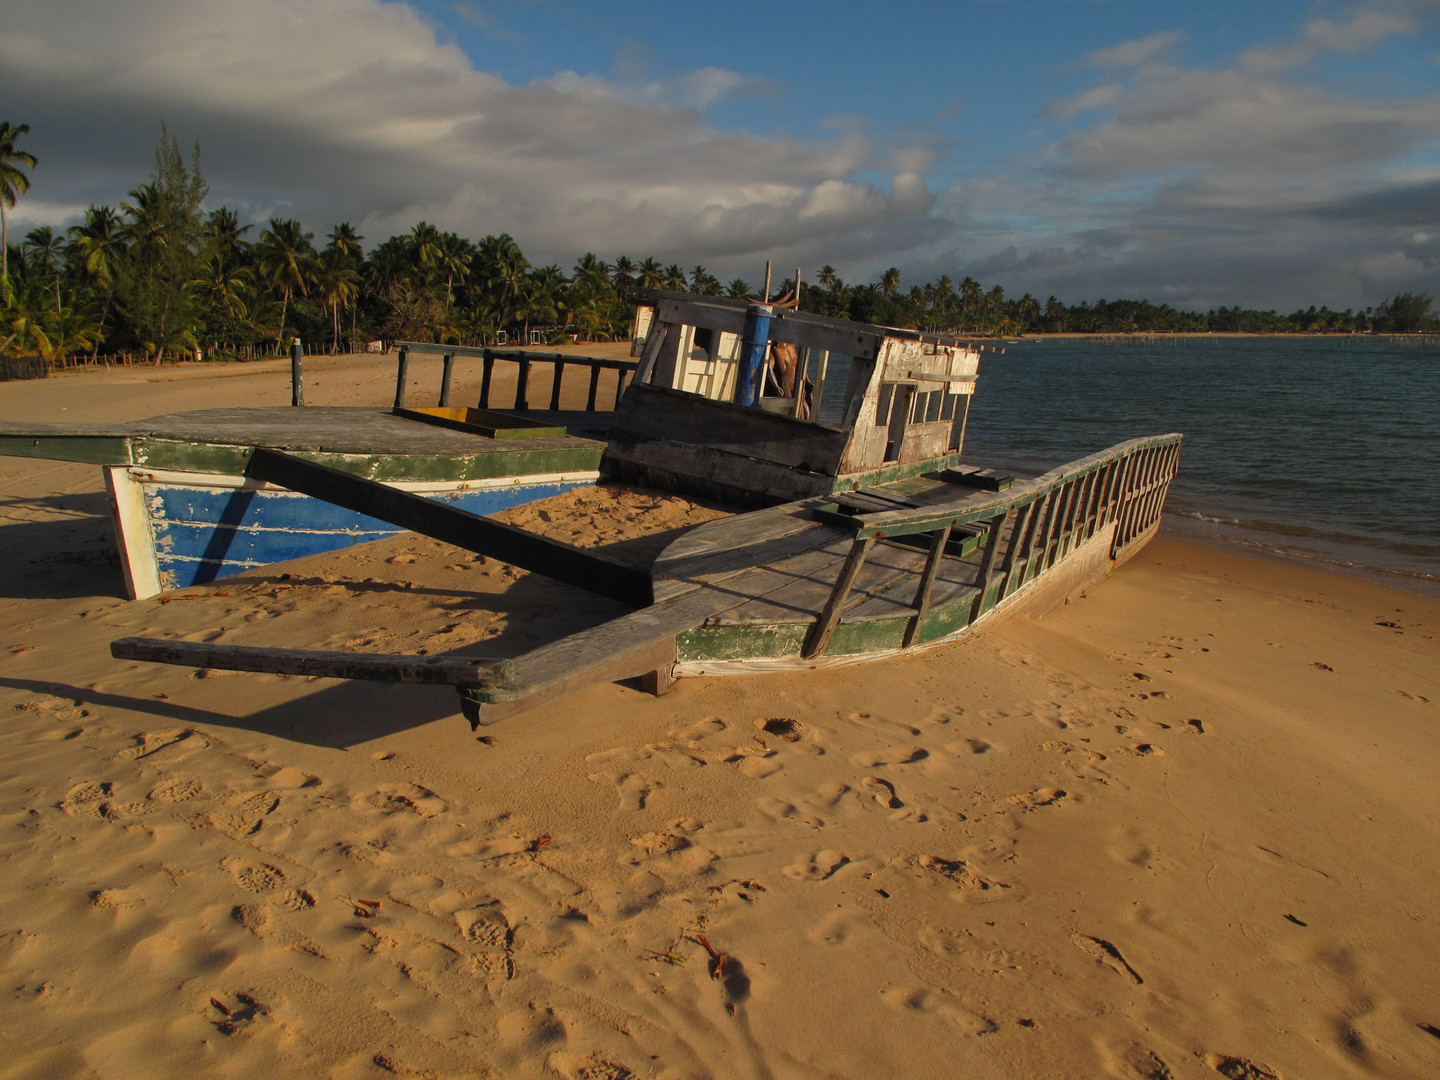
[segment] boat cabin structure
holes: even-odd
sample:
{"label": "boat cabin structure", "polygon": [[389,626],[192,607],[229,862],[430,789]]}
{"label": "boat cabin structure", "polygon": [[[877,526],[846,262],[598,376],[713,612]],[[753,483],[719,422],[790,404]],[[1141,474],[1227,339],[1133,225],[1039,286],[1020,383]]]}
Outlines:
{"label": "boat cabin structure", "polygon": [[653,291],[642,295],[637,320],[638,371],[609,426],[605,461],[611,474],[631,482],[754,506],[883,483],[958,466],[983,346],[972,341],[820,317],[777,306]]}

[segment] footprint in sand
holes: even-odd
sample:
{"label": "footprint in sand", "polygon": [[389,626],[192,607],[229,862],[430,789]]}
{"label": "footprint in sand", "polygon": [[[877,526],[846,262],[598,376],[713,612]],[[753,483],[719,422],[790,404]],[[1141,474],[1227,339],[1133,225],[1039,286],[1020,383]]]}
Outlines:
{"label": "footprint in sand", "polygon": [[152,789],[146,797],[150,802],[160,804],[170,804],[187,801],[198,797],[204,792],[201,782],[191,779],[173,779],[164,782]]}
{"label": "footprint in sand", "polygon": [[238,858],[228,858],[221,861],[221,867],[229,872],[237,885],[244,890],[255,893],[263,893],[271,891],[285,884],[286,879],[283,871],[273,865],[253,862],[249,860]]}
{"label": "footprint in sand", "polygon": [[1015,807],[1024,812],[1029,812],[1042,807],[1055,805],[1070,797],[1065,789],[1051,788],[1041,788],[1031,792],[1022,793],[1011,796],[1005,800],[1003,805]]}
{"label": "footprint in sand", "polygon": [[870,751],[863,751],[852,755],[851,760],[853,764],[863,768],[873,768],[894,765],[910,764],[929,758],[929,751],[923,748],[911,745]]}
{"label": "footprint in sand", "polygon": [[767,735],[788,743],[798,742],[806,733],[805,725],[793,719],[778,717],[774,717],[757,722],[757,726]]}
{"label": "footprint in sand", "polygon": [[953,882],[966,892],[981,893],[990,893],[1011,889],[1010,885],[1002,881],[985,877],[976,871],[963,860],[950,860],[927,854],[919,856],[918,863],[923,870],[936,874]]}
{"label": "footprint in sand", "polygon": [[252,1025],[255,1021],[268,1015],[268,1010],[258,999],[244,992],[238,992],[233,995],[231,1004],[217,997],[210,998],[211,1023],[223,1035],[230,1036],[240,1033]]}
{"label": "footprint in sand", "polygon": [[636,1074],[623,1065],[603,1059],[566,1052],[560,1052],[551,1055],[547,1062],[551,1069],[565,1080],[635,1080]]}
{"label": "footprint in sand", "polygon": [[878,777],[868,776],[861,780],[861,787],[870,794],[878,805],[890,809],[901,809],[905,804],[896,793],[894,785],[889,781]]}
{"label": "footprint in sand", "polygon": [[456,912],[454,917],[461,936],[467,942],[482,949],[497,950],[508,953],[512,950],[514,930],[500,906],[493,903],[485,906]]}
{"label": "footprint in sand", "polygon": [[588,780],[597,783],[609,783],[614,785],[618,800],[618,810],[630,812],[644,810],[652,790],[652,782],[636,774],[603,772],[588,775]]}
{"label": "footprint in sand", "polygon": [[1207,1066],[1230,1080],[1282,1080],[1279,1074],[1266,1066],[1255,1063],[1243,1058],[1213,1053],[1207,1053],[1202,1059]]}
{"label": "footprint in sand", "polygon": [[155,733],[141,732],[134,736],[136,745],[121,751],[115,755],[117,759],[134,760],[145,760],[150,763],[161,764],[172,764],[183,760],[211,747],[211,741],[207,736],[195,729],[182,729]]}
{"label": "footprint in sand", "polygon": [[98,782],[86,781],[73,786],[56,806],[67,815],[101,818],[111,817],[109,801],[114,794],[112,782]]}
{"label": "footprint in sand", "polygon": [[688,744],[693,748],[707,739],[715,737],[721,734],[727,729],[727,725],[722,721],[716,718],[709,718],[693,724],[688,727],[670,732],[674,737]]}
{"label": "footprint in sand", "polygon": [[782,868],[782,872],[788,877],[798,880],[823,881],[830,879],[837,871],[851,862],[850,857],[831,849],[823,849],[801,861]]}
{"label": "footprint in sand", "polygon": [[1145,1047],[1134,1045],[1125,1051],[1122,1057],[1123,1064],[1129,1075],[1139,1080],[1174,1080],[1174,1075],[1170,1068],[1157,1054]]}
{"label": "footprint in sand", "polygon": [[366,800],[369,805],[385,814],[411,812],[427,818],[439,815],[447,809],[445,801],[434,792],[417,784],[407,783],[382,784]]}
{"label": "footprint in sand", "polygon": [[668,832],[649,832],[631,839],[630,843],[646,856],[662,856],[672,854],[690,847],[690,842],[687,838]]}
{"label": "footprint in sand", "polygon": [[117,888],[99,890],[91,893],[90,898],[93,906],[100,909],[127,909],[141,906],[145,899],[138,888]]}
{"label": "footprint in sand", "polygon": [[763,814],[775,821],[790,820],[816,829],[824,827],[825,822],[822,818],[804,813],[793,804],[774,797],[764,797],[757,800],[757,805]]}
{"label": "footprint in sand", "polygon": [[1111,969],[1133,984],[1137,985],[1143,983],[1143,978],[1126,961],[1118,949],[1108,941],[1079,933],[1074,933],[1072,939],[1079,949],[1097,962]]}

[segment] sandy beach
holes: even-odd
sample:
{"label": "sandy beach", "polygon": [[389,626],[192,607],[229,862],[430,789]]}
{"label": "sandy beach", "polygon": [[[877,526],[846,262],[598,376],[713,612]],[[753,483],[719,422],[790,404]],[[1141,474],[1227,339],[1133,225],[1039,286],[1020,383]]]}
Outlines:
{"label": "sandy beach", "polygon": [[[1440,600],[1163,535],[1107,582],[1040,618],[1018,616],[960,643],[895,660],[814,672],[684,680],[658,699],[627,685],[601,685],[472,733],[451,690],[183,669],[112,660],[108,642],[130,635],[398,652],[463,648],[513,654],[618,610],[608,602],[411,534],[140,601],[127,601],[98,467],[0,457],[0,1078],[337,1077],[791,1080],[938,1078],[1300,1079],[1440,1076]],[[0,418],[117,422],[210,405],[289,403],[287,362],[69,374],[0,388]],[[670,532],[720,511],[648,492],[601,487],[512,512],[511,519],[582,544]],[[393,396],[394,358],[306,359],[308,403],[386,406]],[[438,362],[411,362],[416,387],[438,386]],[[472,398],[479,374],[457,379],[455,400]]]}

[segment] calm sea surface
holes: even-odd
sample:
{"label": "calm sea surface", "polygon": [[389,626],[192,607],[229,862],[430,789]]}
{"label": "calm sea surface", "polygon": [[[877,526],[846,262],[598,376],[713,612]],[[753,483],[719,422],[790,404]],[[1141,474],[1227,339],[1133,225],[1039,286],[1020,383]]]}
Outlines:
{"label": "calm sea surface", "polygon": [[1179,472],[1166,505],[1168,526],[1345,568],[1380,573],[1402,589],[1440,593],[1440,345],[1360,339],[1183,338],[1156,344],[1116,344],[1067,340],[1012,343],[1003,355],[984,353],[966,437],[967,459],[1012,463],[1015,468],[1049,468],[1132,437],[1173,432],[1185,434]]}

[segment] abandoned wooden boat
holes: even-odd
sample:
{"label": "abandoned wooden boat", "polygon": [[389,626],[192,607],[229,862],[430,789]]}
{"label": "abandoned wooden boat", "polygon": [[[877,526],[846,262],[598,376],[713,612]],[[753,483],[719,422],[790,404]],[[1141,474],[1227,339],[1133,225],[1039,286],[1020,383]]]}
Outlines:
{"label": "abandoned wooden boat", "polygon": [[975,388],[982,345],[954,338],[827,319],[781,308],[664,292],[642,297],[635,377],[610,417],[599,469],[602,476],[725,500],[750,510],[693,529],[674,540],[648,570],[627,565],[600,549],[583,550],[382,484],[343,459],[327,461],[283,447],[253,447],[244,465],[246,477],[439,538],[626,603],[632,612],[515,657],[368,655],[126,638],[112,644],[117,657],[218,668],[454,685],[472,725],[490,722],[593,682],[637,677],[658,693],[676,677],[855,662],[947,642],[1012,610],[1038,610],[1090,585],[1140,548],[1156,531],[1182,439],[1175,434],[1134,439],[1038,476],[1018,477],[960,464],[969,400]]}

